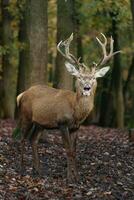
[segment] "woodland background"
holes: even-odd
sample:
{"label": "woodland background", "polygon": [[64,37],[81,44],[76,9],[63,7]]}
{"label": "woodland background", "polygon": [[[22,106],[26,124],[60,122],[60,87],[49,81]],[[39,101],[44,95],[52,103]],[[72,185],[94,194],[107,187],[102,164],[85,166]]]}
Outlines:
{"label": "woodland background", "polygon": [[68,1],[60,0],[0,0],[0,118],[10,118],[14,119],[16,115],[16,96],[23,91],[32,85],[40,83],[47,84],[59,88],[74,89],[74,81],[72,77],[66,70],[64,64],[65,60],[57,53],[56,46],[58,42],[67,38],[73,31],[74,35],[74,39],[72,47],[72,52],[90,67],[93,61],[98,61],[101,56],[101,50],[96,41],[95,36],[99,37],[102,31],[108,38],[112,35],[115,41],[114,46],[114,51],[122,49],[123,53],[115,55],[110,64],[112,70],[102,79],[98,81],[98,88],[95,101],[95,108],[93,112],[85,123],[95,123],[102,126],[123,128],[124,127],[134,127],[134,39],[134,0],[66,0]]}

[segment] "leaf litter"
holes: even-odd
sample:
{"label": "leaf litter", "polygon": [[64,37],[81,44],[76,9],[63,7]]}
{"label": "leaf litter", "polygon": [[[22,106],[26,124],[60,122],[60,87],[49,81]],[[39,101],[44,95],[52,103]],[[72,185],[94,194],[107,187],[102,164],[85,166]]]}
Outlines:
{"label": "leaf litter", "polygon": [[25,158],[25,171],[24,175],[21,175],[20,170],[20,141],[13,141],[12,136],[12,131],[15,126],[15,122],[9,119],[10,120],[0,120],[0,200],[93,200],[134,200],[134,144],[130,144],[128,140],[128,132],[124,130],[107,128],[103,128],[91,125],[92,126],[81,126],[78,132],[79,137],[77,147],[77,162],[79,174],[79,182],[77,183],[68,184],[66,178],[66,154],[62,144],[61,136],[59,132],[54,130],[44,135],[45,136],[39,145],[39,152],[41,163],[42,177],[34,176],[32,172],[32,151],[29,142],[26,142],[24,160]]}

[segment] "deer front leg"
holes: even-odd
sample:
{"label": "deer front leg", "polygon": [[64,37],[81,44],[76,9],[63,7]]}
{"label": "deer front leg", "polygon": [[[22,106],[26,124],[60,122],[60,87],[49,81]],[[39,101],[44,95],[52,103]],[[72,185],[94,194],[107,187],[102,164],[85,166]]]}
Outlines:
{"label": "deer front leg", "polygon": [[40,163],[38,153],[38,142],[42,133],[40,132],[42,131],[38,132],[37,129],[34,133],[34,134],[31,140],[32,149],[32,153],[33,165],[33,171],[34,169],[36,174],[37,172],[40,176]]}
{"label": "deer front leg", "polygon": [[22,175],[24,171],[24,150],[25,140],[22,135],[21,142],[20,141],[21,145],[21,157],[20,166],[21,164],[20,169]]}
{"label": "deer front leg", "polygon": [[64,146],[66,150],[67,158],[67,177],[69,182],[72,182],[75,174],[73,172],[75,168],[76,170],[75,163],[75,154],[72,141],[71,140],[71,136],[69,132],[68,127],[64,126],[63,126],[60,128],[62,133],[62,138]]}
{"label": "deer front leg", "polygon": [[73,166],[73,173],[76,180],[78,181],[78,173],[76,163],[76,149],[77,141],[78,133],[77,132],[73,132],[69,135],[71,136],[72,147],[74,155]]}

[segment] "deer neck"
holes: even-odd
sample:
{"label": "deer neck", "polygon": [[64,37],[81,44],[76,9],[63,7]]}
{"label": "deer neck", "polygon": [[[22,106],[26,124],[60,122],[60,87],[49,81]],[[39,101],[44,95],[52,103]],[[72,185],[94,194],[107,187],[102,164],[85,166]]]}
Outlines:
{"label": "deer neck", "polygon": [[94,98],[97,85],[97,82],[92,89],[90,96],[86,96],[82,95],[82,94],[79,89],[78,87],[76,93],[76,98],[75,113],[75,118],[77,122],[78,123],[82,123],[86,118],[89,114],[93,108],[94,104]]}

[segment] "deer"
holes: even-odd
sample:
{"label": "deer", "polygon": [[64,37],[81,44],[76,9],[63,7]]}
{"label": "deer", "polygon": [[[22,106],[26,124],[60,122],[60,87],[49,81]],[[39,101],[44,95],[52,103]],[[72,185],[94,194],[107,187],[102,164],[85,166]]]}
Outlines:
{"label": "deer", "polygon": [[110,67],[106,66],[102,67],[104,65],[116,54],[120,52],[120,51],[113,52],[113,47],[114,41],[112,37],[110,39],[110,51],[111,52],[107,53],[106,49],[108,41],[105,35],[101,33],[103,38],[104,42],[97,37],[96,38],[98,42],[102,49],[103,55],[102,59],[97,63],[93,62],[93,64],[90,68],[80,61],[80,58],[77,59],[70,51],[70,45],[73,39],[73,33],[69,38],[64,41],[60,41],[58,45],[57,44],[57,49],[61,55],[65,58],[65,65],[67,70],[71,75],[75,77],[76,88],[76,92],[68,90],[62,89],[58,89],[44,85],[38,85],[32,86],[17,96],[17,104],[19,111],[19,119],[18,125],[21,131],[21,166],[23,166],[23,157],[24,151],[25,141],[28,137],[30,130],[32,130],[31,140],[30,138],[32,149],[33,167],[36,172],[40,175],[40,165],[37,147],[38,147],[38,143],[42,133],[42,131],[46,131],[49,129],[59,129],[61,133],[62,139],[66,153],[67,159],[67,179],[69,182],[74,180],[78,181],[78,175],[76,163],[76,147],[78,135],[78,130],[83,121],[88,117],[94,106],[94,101],[97,85],[97,79],[102,77],[109,71]]}

